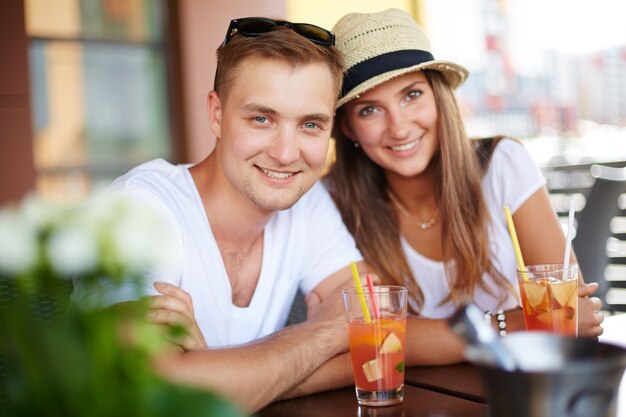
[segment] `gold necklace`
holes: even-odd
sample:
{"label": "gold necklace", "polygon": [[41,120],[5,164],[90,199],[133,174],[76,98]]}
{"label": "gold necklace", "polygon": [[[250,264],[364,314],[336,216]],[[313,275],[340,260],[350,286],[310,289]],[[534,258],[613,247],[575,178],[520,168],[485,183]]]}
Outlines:
{"label": "gold necklace", "polygon": [[388,194],[392,202],[400,212],[404,216],[410,220],[416,223],[418,227],[422,230],[427,230],[432,228],[436,223],[436,211],[434,216],[430,220],[423,222],[415,220],[410,213],[399,201],[391,191],[388,191]]}

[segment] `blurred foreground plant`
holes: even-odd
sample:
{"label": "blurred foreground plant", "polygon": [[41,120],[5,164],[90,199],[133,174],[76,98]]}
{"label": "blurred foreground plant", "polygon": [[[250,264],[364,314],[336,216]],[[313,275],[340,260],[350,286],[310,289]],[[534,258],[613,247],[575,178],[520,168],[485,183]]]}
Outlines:
{"label": "blurred foreground plant", "polygon": [[[166,260],[168,255],[167,232],[155,214],[121,197],[97,195],[84,204],[59,206],[30,198],[18,206],[7,207],[0,211],[0,416],[61,416],[65,417],[102,416],[156,417],[161,416],[236,416],[240,413],[231,405],[212,393],[173,384],[157,376],[150,366],[150,356],[163,347],[165,343],[158,329],[143,322],[141,309],[97,309],[91,304],[71,303],[72,278],[80,278],[84,290],[101,285],[139,285],[142,272]],[[130,323],[136,332],[133,343],[122,342],[121,332]]]}

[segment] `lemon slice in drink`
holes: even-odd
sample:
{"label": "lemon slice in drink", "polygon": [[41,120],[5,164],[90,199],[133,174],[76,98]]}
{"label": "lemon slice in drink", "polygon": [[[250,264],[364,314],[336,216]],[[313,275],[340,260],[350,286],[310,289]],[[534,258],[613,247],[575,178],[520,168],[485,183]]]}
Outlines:
{"label": "lemon slice in drink", "polygon": [[547,308],[547,285],[543,282],[532,282],[522,282],[526,299],[529,305],[533,310],[542,304],[546,304]]}
{"label": "lemon slice in drink", "polygon": [[380,353],[383,354],[399,352],[402,350],[402,345],[400,340],[393,332],[389,333],[382,343]]}
{"label": "lemon slice in drink", "polygon": [[544,329],[551,329],[552,327],[552,321],[553,317],[551,313],[552,312],[544,312],[542,313],[541,313],[536,316],[536,320],[540,322],[544,327]]}
{"label": "lemon slice in drink", "polygon": [[368,382],[372,382],[381,379],[383,375],[382,368],[381,364],[379,363],[378,359],[373,359],[363,364],[362,367],[365,376]]}
{"label": "lemon slice in drink", "polygon": [[575,294],[577,287],[575,281],[568,281],[566,282],[558,282],[550,283],[549,285],[554,298],[556,299],[561,306],[567,305],[569,300],[570,301]]}

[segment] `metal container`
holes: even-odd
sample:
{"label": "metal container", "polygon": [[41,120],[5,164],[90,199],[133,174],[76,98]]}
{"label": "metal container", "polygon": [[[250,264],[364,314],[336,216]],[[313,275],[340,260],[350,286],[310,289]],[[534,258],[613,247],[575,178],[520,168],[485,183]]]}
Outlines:
{"label": "metal container", "polygon": [[487,390],[488,402],[491,417],[614,417],[616,413],[617,394],[626,364],[626,348],[599,342],[589,339],[569,337],[539,332],[521,332],[511,334],[501,340],[504,345],[514,356],[518,365],[517,370],[512,371],[485,364],[477,364],[482,373]]}

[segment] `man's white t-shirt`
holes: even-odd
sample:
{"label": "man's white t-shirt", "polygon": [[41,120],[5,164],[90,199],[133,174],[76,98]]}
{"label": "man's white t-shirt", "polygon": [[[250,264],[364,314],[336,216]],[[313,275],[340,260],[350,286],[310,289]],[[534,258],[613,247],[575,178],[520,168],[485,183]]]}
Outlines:
{"label": "man's white t-shirt", "polygon": [[[325,188],[318,182],[290,209],[276,212],[264,230],[262,264],[259,279],[250,303],[246,308],[232,305],[231,285],[199,194],[187,166],[171,164],[159,158],[141,165],[114,181],[111,188],[158,209],[174,232],[175,261],[169,267],[147,273],[144,294],[157,295],[151,283],[162,280],[174,284],[192,296],[196,320],[209,346],[218,347],[240,344],[260,338],[283,328],[298,288],[306,294],[316,287],[322,280],[350,263],[362,259],[353,239],[343,223],[340,215]],[[127,301],[132,297],[129,292],[120,291],[115,294],[107,294],[107,303]]]}
{"label": "man's white t-shirt", "polygon": [[[532,195],[545,185],[545,179],[530,155],[520,143],[510,139],[503,139],[497,144],[482,183],[485,198],[492,221],[489,230],[489,244],[495,268],[510,282],[515,290],[519,292],[516,275],[517,265],[513,247],[503,211],[503,206],[508,205],[513,214]],[[432,260],[415,251],[405,239],[401,238],[403,248],[409,265],[416,280],[423,292],[424,298],[423,306],[419,310],[420,316],[428,318],[449,318],[457,307],[451,302],[441,305],[439,304],[451,293],[444,268],[444,262]],[[484,311],[488,310],[494,312],[501,308],[506,310],[519,305],[518,297],[510,293],[501,303],[499,298],[507,294],[500,293],[497,298],[480,288],[476,288],[473,302]],[[485,279],[490,288],[496,288],[491,277],[485,274]]]}

